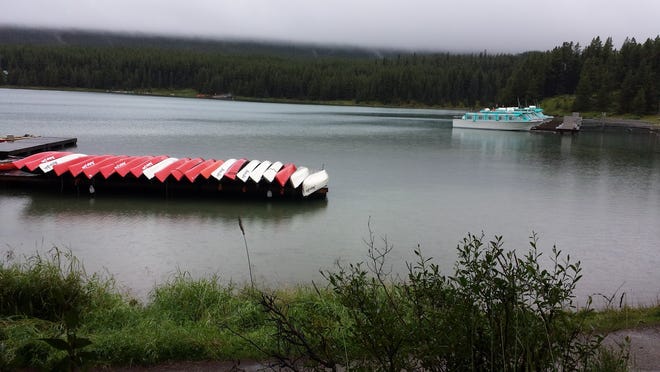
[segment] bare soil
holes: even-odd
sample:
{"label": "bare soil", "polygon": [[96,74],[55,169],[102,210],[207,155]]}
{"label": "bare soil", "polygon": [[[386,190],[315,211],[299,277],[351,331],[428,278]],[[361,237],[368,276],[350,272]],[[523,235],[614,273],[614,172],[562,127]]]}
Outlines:
{"label": "bare soil", "polygon": [[630,366],[632,371],[660,371],[660,326],[655,326],[651,327],[644,327],[622,330],[614,332],[608,335],[603,344],[615,347],[619,344],[624,343],[627,336],[630,342]]}

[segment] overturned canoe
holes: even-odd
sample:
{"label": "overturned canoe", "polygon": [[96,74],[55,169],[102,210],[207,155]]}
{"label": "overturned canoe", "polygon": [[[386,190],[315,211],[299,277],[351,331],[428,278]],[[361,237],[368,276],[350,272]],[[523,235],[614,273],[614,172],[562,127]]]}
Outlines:
{"label": "overturned canoe", "polygon": [[0,170],[0,183],[7,185],[24,186],[44,185],[63,192],[69,191],[94,193],[96,195],[118,191],[125,193],[132,193],[161,191],[168,195],[181,194],[223,196],[236,196],[274,198],[326,198],[328,175],[325,171],[310,174],[308,167],[298,167],[293,163],[288,163],[231,158],[226,160],[161,156],[95,155],[49,151],[13,161]]}

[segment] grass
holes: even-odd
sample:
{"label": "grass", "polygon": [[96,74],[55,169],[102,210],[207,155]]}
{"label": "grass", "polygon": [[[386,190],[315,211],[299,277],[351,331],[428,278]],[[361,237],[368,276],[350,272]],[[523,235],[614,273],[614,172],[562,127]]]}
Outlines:
{"label": "grass", "polygon": [[[560,95],[542,100],[540,105],[544,110],[547,113],[554,116],[562,116],[571,115],[573,109],[572,109],[575,99],[575,95]],[[614,119],[638,120],[660,126],[660,115],[657,114],[653,115],[619,114],[611,113],[607,113],[607,119]],[[600,119],[602,116],[602,112],[597,112],[581,112],[581,117],[588,118]]]}
{"label": "grass", "polygon": [[587,324],[598,332],[608,333],[624,329],[647,327],[656,327],[660,326],[660,305],[646,306],[636,307],[624,306],[618,309],[608,309],[592,312],[587,318]]}
{"label": "grass", "polygon": [[[32,368],[49,369],[66,354],[53,348],[39,339],[61,337],[67,314],[75,310],[81,317],[74,330],[79,336],[89,338],[93,344],[84,348],[95,365],[152,365],[170,361],[193,360],[213,360],[264,359],[265,355],[259,350],[274,350],[273,337],[277,329],[260,304],[262,291],[223,282],[221,277],[195,278],[181,271],[153,289],[147,302],[141,303],[118,292],[111,278],[87,274],[82,266],[70,253],[53,250],[46,257],[37,256],[18,262],[10,259],[0,263],[0,370],[16,368]],[[337,350],[353,350],[357,347],[342,324],[328,323],[328,319],[347,319],[346,308],[332,290],[309,285],[263,291],[271,294],[288,314],[304,320],[309,329],[326,332],[330,340],[342,340]],[[660,306],[603,310],[587,314],[587,324],[601,333],[632,327],[660,325]]]}

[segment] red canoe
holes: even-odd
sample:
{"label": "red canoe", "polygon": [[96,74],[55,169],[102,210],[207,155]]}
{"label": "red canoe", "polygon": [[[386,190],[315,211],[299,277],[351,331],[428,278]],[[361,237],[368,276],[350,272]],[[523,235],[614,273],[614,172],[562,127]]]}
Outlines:
{"label": "red canoe", "polygon": [[155,177],[162,182],[166,182],[165,181],[172,173],[175,170],[180,166],[181,166],[192,159],[189,158],[181,158],[159,171],[154,174]]}
{"label": "red canoe", "polygon": [[223,176],[227,178],[233,180],[235,179],[237,174],[243,166],[247,163],[247,159],[242,158],[236,161],[227,171]]}
{"label": "red canoe", "polygon": [[24,165],[29,171],[33,171],[38,168],[41,164],[60,158],[67,155],[72,154],[72,152],[53,152],[53,153],[43,158],[25,163]]}
{"label": "red canoe", "polygon": [[201,171],[200,174],[205,179],[209,179],[214,171],[224,164],[224,160],[216,160],[214,163],[208,166]]}
{"label": "red canoe", "polygon": [[106,164],[99,167],[98,172],[106,179],[111,175],[115,173],[119,169],[127,165],[131,161],[135,160],[138,157],[130,156],[122,156]]}
{"label": "red canoe", "polygon": [[99,162],[96,162],[96,164],[83,170],[83,173],[90,179],[98,173],[99,173],[102,168],[108,165],[114,166],[116,163],[122,161],[128,157],[124,155],[118,156],[111,156]]}
{"label": "red canoe", "polygon": [[6,171],[13,170],[17,169],[13,162],[11,161],[0,161],[0,171]]}
{"label": "red canoe", "polygon": [[106,167],[102,170],[102,174],[107,178],[111,176],[114,173],[118,174],[120,177],[124,177],[136,166],[145,162],[154,156],[135,156],[118,163],[111,170]]}
{"label": "red canoe", "polygon": [[53,170],[58,177],[69,171],[69,168],[79,165],[81,166],[92,159],[99,155],[86,155],[81,157],[80,157],[65,163],[57,164],[53,167]]}
{"label": "red canoe", "polygon": [[131,169],[130,173],[137,178],[141,176],[144,170],[168,158],[169,157],[165,155],[161,155],[159,156],[155,156],[148,160],[136,166]]}
{"label": "red canoe", "polygon": [[105,160],[110,157],[115,155],[98,155],[94,156],[86,161],[73,164],[68,168],[69,172],[75,177],[82,173],[86,169],[93,167],[97,164]]}
{"label": "red canoe", "polygon": [[208,159],[196,165],[188,170],[184,173],[185,177],[191,182],[194,182],[195,180],[201,173],[204,169],[210,166],[216,162],[216,160],[212,159]]}
{"label": "red canoe", "polygon": [[197,166],[197,165],[202,164],[204,160],[200,158],[194,158],[185,162],[173,170],[172,169],[171,176],[172,176],[178,181],[184,176],[185,172],[186,172],[190,169]]}
{"label": "red canoe", "polygon": [[288,163],[283,166],[281,170],[277,173],[275,178],[282,187],[284,187],[284,186],[289,179],[292,174],[296,171],[296,166],[292,163]]}
{"label": "red canoe", "polygon": [[13,161],[14,166],[18,169],[20,169],[25,165],[30,162],[37,161],[42,162],[40,161],[58,152],[54,151],[45,151],[47,152],[42,152],[34,154],[24,158]]}

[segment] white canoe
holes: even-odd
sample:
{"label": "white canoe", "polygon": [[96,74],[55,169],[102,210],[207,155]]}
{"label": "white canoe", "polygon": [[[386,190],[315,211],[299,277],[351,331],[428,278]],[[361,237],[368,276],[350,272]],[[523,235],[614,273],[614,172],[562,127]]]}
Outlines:
{"label": "white canoe", "polygon": [[298,168],[290,177],[290,181],[294,189],[299,187],[298,186],[308,177],[309,173],[309,169],[308,168],[303,166],[303,167]]}
{"label": "white canoe", "polygon": [[150,167],[145,169],[142,174],[148,179],[152,179],[155,175],[155,174],[163,169],[179,160],[178,158],[171,157],[163,160]]}
{"label": "white canoe", "polygon": [[243,167],[238,173],[237,176],[241,181],[245,182],[249,179],[250,175],[254,170],[261,162],[262,161],[256,160],[251,160],[248,164]]}
{"label": "white canoe", "polygon": [[70,161],[74,160],[87,155],[85,154],[73,153],[75,154],[70,154],[54,160],[44,163],[40,164],[39,167],[44,173],[47,173],[53,170],[54,166],[58,164],[63,164]]}
{"label": "white canoe", "polygon": [[263,178],[270,183],[272,183],[278,171],[283,167],[283,163],[278,161],[274,163],[263,173]]}
{"label": "white canoe", "polygon": [[303,198],[311,194],[328,185],[328,181],[329,177],[325,170],[321,170],[321,171],[314,173],[310,175],[303,181],[302,186],[302,192]]}
{"label": "white canoe", "polygon": [[258,183],[261,179],[264,173],[272,164],[273,163],[267,160],[259,164],[250,174],[250,178],[256,183]]}
{"label": "white canoe", "polygon": [[211,177],[212,176],[218,180],[221,180],[224,175],[231,167],[237,160],[237,159],[232,158],[224,162],[224,163],[211,173]]}

